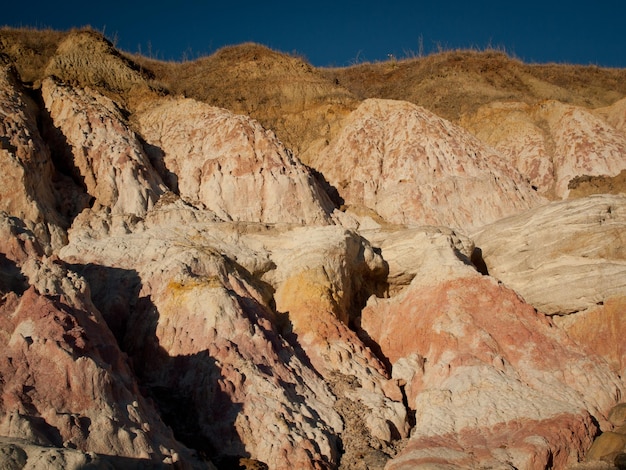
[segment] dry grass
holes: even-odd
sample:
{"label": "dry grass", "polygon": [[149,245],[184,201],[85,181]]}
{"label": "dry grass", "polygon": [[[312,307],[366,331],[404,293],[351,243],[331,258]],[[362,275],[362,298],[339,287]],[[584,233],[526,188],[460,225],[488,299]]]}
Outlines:
{"label": "dry grass", "polygon": [[490,50],[484,51],[448,51],[424,57],[370,64],[363,64],[337,69],[321,69],[328,79],[337,80],[361,99],[374,97],[407,100],[422,106],[450,120],[458,121],[462,114],[475,112],[482,105],[499,100],[511,100],[532,103],[546,99],[554,99],[577,105],[593,107],[606,106],[626,95],[626,69],[606,69],[593,66],[559,65],[530,65],[509,57],[503,52]]}
{"label": "dry grass", "polygon": [[226,47],[209,56],[191,62],[168,63],[132,56],[133,60],[150,72],[173,93],[189,97],[242,114],[247,114],[258,120],[267,128],[272,129],[285,144],[299,154],[319,141],[330,139],[342,118],[359,104],[352,93],[328,79],[318,70],[299,58],[277,52],[257,44],[248,43],[237,46]]}
{"label": "dry grass", "polygon": [[23,82],[32,83],[41,79],[44,75],[44,71],[49,61],[54,55],[60,41],[64,38],[67,33],[49,29],[43,30],[38,30],[26,28],[15,29],[11,28],[0,28],[0,53],[5,55],[15,66]]}
{"label": "dry grass", "polygon": [[83,87],[88,86],[95,88],[126,107],[130,102],[151,97],[161,89],[150,74],[143,70],[136,64],[126,58],[99,32],[87,27],[80,29],[74,29],[64,32],[49,30],[16,29],[4,28],[0,29],[0,53],[14,65],[23,83],[37,89],[44,77],[53,76],[62,81]]}
{"label": "dry grass", "polygon": [[[92,30],[61,32],[49,30],[11,29],[0,29],[0,52],[13,62],[24,82],[35,83],[51,72],[83,85],[96,86],[131,110],[154,97],[154,90],[185,96],[251,116],[275,132],[280,139],[307,163],[309,155],[325,145],[340,129],[343,118],[364,99],[373,97],[411,101],[457,123],[464,114],[475,112],[480,106],[495,101],[509,100],[530,103],[550,99],[593,108],[607,106],[626,95],[626,69],[610,69],[591,66],[526,64],[497,50],[445,51],[427,56],[360,64],[342,68],[315,68],[300,58],[277,52],[260,45],[249,43],[224,48],[209,56],[186,62],[165,62],[117,51],[101,34]],[[88,58],[77,53],[78,47],[65,47],[66,43],[80,42],[86,34],[97,52]]]}
{"label": "dry grass", "polygon": [[606,176],[591,176],[585,175],[576,177],[570,181],[568,187],[570,191],[568,198],[573,199],[584,197],[594,194],[626,194],[626,170],[622,170],[618,175],[612,177]]}

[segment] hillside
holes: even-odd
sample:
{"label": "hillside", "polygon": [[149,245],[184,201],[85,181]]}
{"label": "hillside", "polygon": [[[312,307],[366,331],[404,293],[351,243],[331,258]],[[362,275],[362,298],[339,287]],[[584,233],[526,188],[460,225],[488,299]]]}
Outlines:
{"label": "hillside", "polygon": [[498,51],[448,51],[427,56],[340,68],[315,68],[302,59],[252,44],[232,46],[191,62],[164,62],[120,51],[97,31],[0,30],[0,468],[109,468],[377,470],[476,469],[621,469],[626,458],[626,320],[626,70],[551,64],[525,64]]}

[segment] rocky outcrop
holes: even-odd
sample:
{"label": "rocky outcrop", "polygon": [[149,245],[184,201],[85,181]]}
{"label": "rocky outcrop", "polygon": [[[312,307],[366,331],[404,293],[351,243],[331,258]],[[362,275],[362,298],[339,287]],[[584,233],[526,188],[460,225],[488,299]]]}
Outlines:
{"label": "rocky outcrop", "polygon": [[[135,362],[135,368],[165,408],[176,406],[168,393],[192,405],[192,415],[175,408],[174,427],[182,441],[203,446],[216,462],[246,454],[275,468],[332,468],[338,461],[338,437],[350,433],[345,412],[358,408],[358,422],[371,444],[342,442],[344,452],[361,445],[360,453],[379,454],[384,464],[394,452],[392,442],[408,433],[408,424],[400,390],[377,358],[349,327],[365,298],[381,287],[387,273],[384,261],[361,236],[337,226],[302,228],[194,220],[197,210],[174,203],[159,203],[145,220],[144,231],[96,240],[74,231],[61,255],[66,261],[87,266],[84,276],[107,291],[93,291],[96,302]],[[114,281],[135,300],[112,299],[107,288]],[[179,223],[162,224],[164,211],[177,212],[184,220],[184,231]]]}
{"label": "rocky outcrop", "polygon": [[274,135],[249,118],[188,99],[167,99],[138,115],[142,134],[150,146],[152,159],[160,162],[170,188],[186,200],[212,211],[225,220],[271,223],[329,224],[332,205],[311,174],[277,139]]}
{"label": "rocky outcrop", "polygon": [[19,226],[16,221],[3,215],[0,221],[4,236],[0,247],[3,275],[1,288],[3,296],[0,308],[0,333],[4,346],[0,366],[2,385],[0,389],[0,435],[25,440],[43,446],[76,449],[80,451],[116,455],[140,462],[174,464],[190,467],[194,461],[191,452],[174,439],[170,429],[165,426],[151,403],[142,397],[135,377],[104,320],[90,301],[88,284],[83,278],[70,271],[65,264],[56,259],[43,257],[33,234]]}
{"label": "rocky outcrop", "polygon": [[348,384],[341,395],[357,404],[363,425],[374,442],[379,441],[373,448],[382,450],[394,440],[408,435],[408,425],[406,411],[402,403],[402,395],[396,383],[390,380],[386,368],[350,327],[354,325],[361,307],[371,294],[382,294],[388,267],[381,256],[377,254],[369,243],[354,233],[333,227],[315,230],[305,229],[288,232],[277,238],[272,244],[265,242],[270,251],[270,257],[277,267],[263,277],[275,287],[276,311],[287,316],[289,332],[295,337],[313,366],[328,382]]}
{"label": "rocky outcrop", "polygon": [[622,339],[626,333],[626,325],[622,318],[626,307],[626,296],[618,296],[606,299],[599,305],[573,315],[557,316],[553,319],[556,324],[567,332],[569,336],[586,349],[591,354],[595,354],[605,359],[614,371],[622,377],[626,375],[626,346]]}
{"label": "rocky outcrop", "polygon": [[423,226],[404,229],[369,229],[361,232],[380,253],[388,266],[387,286],[388,292],[392,296],[403,290],[410,285],[418,284],[431,285],[441,281],[475,274],[477,268],[471,262],[479,263],[480,259],[474,261],[475,247],[473,241],[466,236],[444,227]]}
{"label": "rocky outcrop", "polygon": [[594,176],[584,175],[578,176],[571,180],[568,186],[569,190],[568,198],[577,198],[584,197],[595,194],[626,194],[626,170],[622,170],[620,173],[614,176]]}
{"label": "rocky outcrop", "polygon": [[620,469],[626,464],[626,403],[620,403],[611,410],[609,414],[609,421],[614,426],[614,430],[603,433],[595,439],[585,458],[586,462],[593,462],[597,464],[601,462],[612,464],[616,467],[608,467]]}
{"label": "rocky outcrop", "polygon": [[372,209],[388,222],[399,224],[426,224],[468,229],[478,227],[487,223],[540,204],[542,200],[517,170],[507,163],[496,153],[462,129],[422,108],[407,102],[371,99],[364,102],[346,119],[341,132],[311,163],[336,189],[346,204],[364,206]]}
{"label": "rocky outcrop", "polygon": [[624,239],[626,218],[626,197],[617,195],[597,195],[581,199],[553,203],[484,227],[473,236],[476,246],[480,248],[489,273],[520,294],[529,303],[543,313],[562,315],[591,308],[613,297],[626,295],[626,256]]}
{"label": "rocky outcrop", "polygon": [[415,423],[408,446],[386,467],[391,469],[428,468],[428,464],[438,463],[463,468],[509,464],[516,468],[545,468],[548,464],[561,468],[582,458],[595,432],[592,417],[606,425],[606,414],[623,391],[623,384],[607,365],[586,356],[571,339],[509,289],[500,285],[493,279],[476,274],[430,285],[411,285],[399,296],[386,300],[370,301],[362,313],[362,327],[379,346],[392,365],[392,377],[403,382],[409,408],[415,413]]}
{"label": "rocky outcrop", "polygon": [[[333,409],[334,396],[296,350],[281,337],[277,328],[278,320],[270,307],[267,288],[254,279],[249,270],[267,270],[271,265],[263,253],[257,253],[238,242],[240,234],[235,225],[201,223],[193,225],[188,222],[183,231],[178,225],[147,228],[144,232],[95,240],[76,238],[60,255],[69,262],[86,265],[85,276],[104,289],[94,291],[94,297],[132,358],[137,372],[165,413],[180,439],[198,448],[218,464],[239,456],[248,455],[275,468],[332,468],[338,457],[336,435],[342,431],[342,421]],[[111,284],[118,286],[118,299],[111,298],[107,290]]]}
{"label": "rocky outcrop", "polygon": [[561,199],[568,197],[570,181],[579,175],[598,176],[614,176],[626,168],[624,157],[626,153],[626,135],[623,130],[623,104],[617,104],[598,112],[553,101],[545,101],[534,105],[522,103],[492,103],[481,108],[473,115],[464,117],[460,123],[482,140],[495,148],[538,188],[541,193],[554,198]]}
{"label": "rocky outcrop", "polygon": [[620,99],[611,105],[603,108],[599,108],[595,110],[595,113],[604,119],[618,131],[625,135],[626,135],[626,99]]}
{"label": "rocky outcrop", "polygon": [[57,212],[60,202],[55,191],[54,184],[56,177],[49,150],[40,133],[37,124],[37,108],[34,102],[28,98],[15,76],[15,71],[7,65],[0,65],[0,113],[2,117],[0,124],[0,164],[2,168],[0,175],[0,209],[24,221],[38,236],[45,245],[58,248],[65,242],[63,230],[64,222]]}
{"label": "rocky outcrop", "polygon": [[65,147],[64,165],[76,180],[80,182],[86,193],[90,196],[92,209],[96,211],[101,207],[112,216],[133,215],[141,218],[166,189],[159,176],[150,163],[136,135],[129,128],[122,115],[122,111],[112,100],[89,88],[82,89],[59,84],[50,78],[44,81],[42,85],[43,100],[57,131],[56,145]]}
{"label": "rocky outcrop", "polygon": [[[331,470],[442,468],[566,468],[573,465],[621,464],[623,420],[624,375],[624,196],[602,195],[548,204],[545,198],[578,197],[587,183],[600,191],[618,187],[623,135],[623,102],[593,112],[552,101],[519,105],[493,85],[515,77],[531,96],[568,91],[539,81],[536,77],[480,70],[488,78],[490,99],[510,100],[483,108],[463,121],[492,147],[453,124],[409,102],[369,99],[356,108],[357,99],[338,82],[349,76],[332,69],[321,73],[303,62],[254,45],[223,49],[215,57],[181,66],[140,59],[141,69],[96,33],[83,31],[38,38],[46,43],[39,48],[23,31],[15,48],[2,29],[0,47],[30,77],[25,85],[11,66],[0,67],[0,336],[0,467],[21,468],[253,468]],[[192,99],[154,92],[149,76],[182,69],[180,89],[213,104],[240,103],[229,111]],[[445,71],[458,85],[472,55],[447,54]],[[236,112],[257,114],[296,144],[294,154],[260,123]],[[220,85],[204,94],[190,85],[204,86],[207,66]],[[390,66],[384,81],[401,79],[409,63]],[[473,104],[441,104],[454,114],[478,108]],[[485,55],[481,67],[503,66],[497,55]],[[592,78],[622,76],[585,68]],[[258,83],[259,89],[237,90],[235,83]],[[617,96],[616,90],[604,90],[598,103]],[[38,57],[15,60],[22,50]],[[375,66],[353,70],[370,75]],[[462,96],[460,89],[439,96]]]}

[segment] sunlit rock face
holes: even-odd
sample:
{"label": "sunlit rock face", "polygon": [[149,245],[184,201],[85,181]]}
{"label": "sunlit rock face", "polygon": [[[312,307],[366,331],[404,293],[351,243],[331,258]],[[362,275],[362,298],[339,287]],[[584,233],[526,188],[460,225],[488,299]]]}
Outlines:
{"label": "sunlit rock face", "polygon": [[274,135],[252,119],[188,99],[174,99],[163,101],[138,115],[142,134],[149,144],[151,155],[161,165],[171,189],[178,193],[185,199],[212,211],[225,220],[252,221],[268,223],[287,222],[310,224],[328,224],[333,207],[327,196],[318,186],[312,175],[277,139]]}
{"label": "sunlit rock face", "polygon": [[47,110],[57,131],[57,138],[64,141],[67,153],[65,157],[74,177],[80,180],[95,205],[105,208],[114,215],[129,214],[142,217],[166,189],[159,176],[150,163],[136,135],[127,125],[118,106],[111,100],[99,93],[88,88],[83,89],[57,84],[53,79],[46,79],[42,85],[42,95]]}
{"label": "sunlit rock face", "polygon": [[[608,459],[623,450],[624,359],[624,194],[620,195],[623,175],[624,100],[594,111],[551,100],[521,104],[522,98],[467,107],[455,125],[408,101],[358,99],[343,83],[298,61],[284,60],[310,75],[305,95],[294,93],[298,82],[267,96],[288,96],[288,108],[272,110],[273,121],[306,151],[306,165],[269,130],[248,116],[173,94],[159,85],[156,72],[174,64],[134,63],[94,31],[69,33],[55,44],[35,80],[24,83],[6,55],[0,56],[0,394],[0,468],[32,468],[250,468],[330,470],[468,468],[566,469],[586,459]],[[230,48],[217,55],[234,63],[243,55],[260,86],[265,76],[283,76],[260,47]],[[32,50],[32,41],[13,49],[1,30],[1,51]],[[334,94],[336,102],[325,102],[317,93]]]}
{"label": "sunlit rock face", "polygon": [[2,168],[0,175],[0,209],[22,220],[34,231],[50,253],[52,246],[58,248],[65,242],[63,228],[64,222],[60,214],[67,205],[55,188],[55,184],[62,184],[57,177],[49,150],[38,128],[37,106],[27,95],[16,77],[16,71],[7,65],[0,65],[0,114],[3,118],[0,122],[0,164]]}
{"label": "sunlit rock face", "polygon": [[459,277],[425,286],[416,283],[392,299],[371,301],[363,312],[362,327],[377,344],[392,366],[392,377],[403,382],[409,408],[415,413],[415,423],[408,446],[386,468],[402,469],[421,464],[446,463],[464,468],[509,463],[516,468],[543,468],[551,462],[560,468],[578,461],[590,445],[595,426],[590,414],[606,422],[606,413],[623,392],[623,383],[605,362],[586,355],[567,335],[510,290],[491,278],[478,275],[468,277]]}
{"label": "sunlit rock face", "polygon": [[0,370],[2,379],[0,415],[0,435],[25,440],[39,445],[126,457],[131,462],[173,463],[185,460],[192,462],[191,452],[174,439],[170,429],[165,426],[154,406],[139,393],[139,384],[103,317],[91,302],[88,283],[57,259],[45,257],[33,233],[26,230],[17,220],[2,213],[0,217],[0,229],[3,235],[0,244],[0,290],[2,297],[0,308],[0,333],[4,344]]}
{"label": "sunlit rock face", "polygon": [[623,297],[626,293],[626,197],[622,195],[595,195],[586,198],[553,203],[497,222],[482,228],[473,237],[481,252],[489,273],[519,293],[528,302],[545,314],[560,315],[582,311],[600,304],[613,297]]}
{"label": "sunlit rock face", "polygon": [[310,163],[335,187],[346,204],[364,206],[372,209],[387,221],[398,224],[417,224],[440,225],[466,229],[479,226],[540,204],[542,200],[518,171],[492,149],[461,128],[409,102],[370,99],[362,103],[345,121],[341,133]]}
{"label": "sunlit rock face", "polygon": [[570,192],[571,182],[581,175],[592,175],[614,176],[626,169],[626,135],[624,131],[624,105],[623,100],[609,107],[595,111],[550,100],[532,105],[514,102],[492,103],[481,108],[474,114],[463,118],[461,124],[482,140],[492,146],[530,180],[539,192],[551,198],[559,199],[566,198]]}

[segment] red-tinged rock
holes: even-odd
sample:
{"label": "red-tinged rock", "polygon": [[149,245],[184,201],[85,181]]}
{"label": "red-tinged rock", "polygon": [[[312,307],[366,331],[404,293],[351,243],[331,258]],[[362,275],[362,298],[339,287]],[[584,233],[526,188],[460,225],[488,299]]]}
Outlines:
{"label": "red-tinged rock", "polygon": [[570,337],[592,354],[600,355],[609,363],[612,369],[622,377],[626,377],[626,345],[623,340],[626,336],[626,323],[623,318],[626,311],[626,297],[615,297],[607,299],[602,305],[571,315],[554,317],[555,323],[566,331]]}
{"label": "red-tinged rock", "polygon": [[109,454],[145,461],[149,464],[175,463],[183,468],[190,468],[199,463],[188,449],[175,440],[170,429],[165,426],[151,403],[140,393],[137,381],[107,324],[93,304],[88,283],[55,257],[44,257],[33,233],[23,227],[21,220],[0,214],[0,338],[3,348],[0,358],[0,435],[55,448],[68,447],[81,452]]}
{"label": "red-tinged rock", "polygon": [[563,198],[567,197],[569,181],[579,175],[601,175],[614,176],[626,168],[626,162],[624,158],[626,151],[626,136],[623,132],[619,132],[607,122],[585,109],[554,102],[549,102],[542,105],[540,115],[548,122],[555,145],[555,150],[553,159],[555,168],[555,194]]}
{"label": "red-tinged rock", "polygon": [[475,135],[482,141],[491,146],[524,175],[541,194],[548,196],[553,194],[555,183],[555,164],[553,160],[553,144],[542,122],[537,119],[535,114],[537,107],[525,103],[515,102],[496,102],[480,107],[476,113],[470,116],[464,116],[461,120],[461,125]]}
{"label": "red-tinged rock", "polygon": [[246,116],[236,115],[228,111],[189,99],[168,99],[157,103],[137,116],[142,135],[152,148],[151,159],[160,162],[170,188],[192,204],[211,210],[224,220],[271,223],[328,224],[334,208],[311,174],[297,158],[280,143],[273,133],[267,131],[257,122]]}
{"label": "red-tinged rock", "polygon": [[[577,459],[581,461],[584,455],[583,450],[591,445],[590,433],[596,428],[590,417],[571,414],[561,414],[549,419],[538,421],[521,419],[488,427],[479,427],[466,429],[456,434],[445,434],[412,438],[398,456],[387,464],[384,470],[419,470],[456,468],[461,469],[492,468],[542,470],[548,468],[560,469],[567,468]],[[571,453],[554,450],[563,448],[573,449]]]}
{"label": "red-tinged rock", "polygon": [[182,459],[191,459],[189,451],[178,443],[150,405],[140,394],[135,379],[113,337],[98,313],[75,308],[64,303],[63,298],[42,296],[32,286],[21,296],[11,293],[5,295],[0,310],[0,334],[5,345],[0,363],[0,374],[3,379],[1,392],[0,435],[25,439],[34,443],[56,447],[68,447],[91,452],[116,455],[158,462],[173,462]]}
{"label": "red-tinged rock", "polygon": [[387,221],[398,224],[426,224],[469,229],[538,205],[543,201],[514,167],[502,159],[500,155],[463,129],[414,104],[400,101],[370,99],[363,102],[345,121],[343,129],[327,148],[310,162],[338,191],[347,204],[369,207]]}
{"label": "red-tinged rock", "polygon": [[[264,242],[277,268],[263,276],[276,290],[274,297],[277,313],[287,316],[289,333],[293,336],[313,366],[331,386],[338,399],[338,410],[347,424],[342,435],[345,454],[343,458],[349,459],[355,454],[369,455],[374,450],[385,450],[380,453],[388,459],[389,446],[393,441],[407,436],[409,428],[401,391],[396,381],[391,380],[385,367],[350,326],[354,326],[359,308],[368,296],[381,291],[387,271],[385,262],[369,243],[353,232],[334,226],[315,228],[298,228],[276,236],[274,240]],[[357,427],[362,432],[360,442],[355,442],[351,437]],[[353,408],[358,410],[353,421],[350,412]],[[358,452],[356,446],[362,446]]]}
{"label": "red-tinged rock", "polygon": [[[82,89],[60,84],[49,78],[43,81],[41,89],[44,102],[54,125],[60,134],[56,140],[64,141],[66,166],[74,169],[74,177],[82,182],[85,190],[93,200],[93,209],[104,208],[107,213],[117,216],[128,214],[140,217],[144,216],[166,189],[156,171],[152,166],[137,137],[127,124],[121,110],[112,100],[89,88]],[[63,145],[57,141],[56,146]]]}
{"label": "red-tinged rock", "polygon": [[[471,277],[459,278],[428,286],[417,283],[391,299],[371,300],[362,313],[362,327],[378,344],[393,366],[392,377],[404,381],[409,406],[415,413],[415,424],[409,444],[447,435],[455,440],[465,433],[519,422],[531,423],[533,431],[527,431],[529,436],[535,435],[543,422],[549,422],[565,415],[567,427],[560,431],[568,437],[557,440],[546,434],[536,434],[548,443],[536,449],[519,450],[518,460],[543,459],[543,453],[558,454],[561,462],[574,463],[582,456],[596,431],[589,418],[590,413],[603,426],[607,426],[606,414],[624,392],[624,384],[605,362],[594,356],[588,356],[561,330],[523,301],[512,291],[488,277],[477,275]],[[486,439],[478,447],[497,450],[499,442]],[[465,446],[465,452],[475,452],[473,448]],[[449,463],[456,465],[453,457],[448,457]],[[405,453],[397,457],[401,462]]]}
{"label": "red-tinged rock", "polygon": [[[91,282],[94,298],[108,320],[116,325],[117,334],[131,357],[136,370],[180,440],[210,456],[218,466],[245,455],[274,468],[331,469],[338,459],[338,436],[344,426],[333,407],[335,398],[320,376],[308,366],[305,356],[282,338],[277,326],[280,322],[270,307],[268,289],[233,260],[238,257],[244,265],[264,271],[272,267],[263,254],[244,247],[245,236],[233,229],[234,224],[200,222],[187,225],[183,233],[178,225],[146,227],[144,232],[92,239],[78,237],[60,253],[68,262],[85,264],[84,274]],[[111,286],[116,286],[117,299],[110,297]],[[270,242],[277,234],[270,232],[266,236]],[[268,229],[258,227],[261,234]]]}
{"label": "red-tinged rock", "polygon": [[37,124],[37,107],[24,93],[15,76],[14,70],[4,64],[0,66],[0,134],[0,209],[21,220],[33,230],[49,252],[53,247],[57,248],[65,242],[65,236],[61,228],[65,224],[57,212],[58,201],[53,185],[55,171],[48,148],[41,136]]}
{"label": "red-tinged rock", "polygon": [[480,108],[474,115],[463,117],[462,125],[486,143],[495,148],[538,188],[541,193],[551,198],[564,199],[569,195],[569,183],[578,176],[591,175],[615,176],[626,168],[623,156],[626,152],[626,135],[623,128],[624,116],[624,103],[618,102],[610,107],[595,111],[554,101],[545,101],[533,106],[522,103],[491,103]]}

